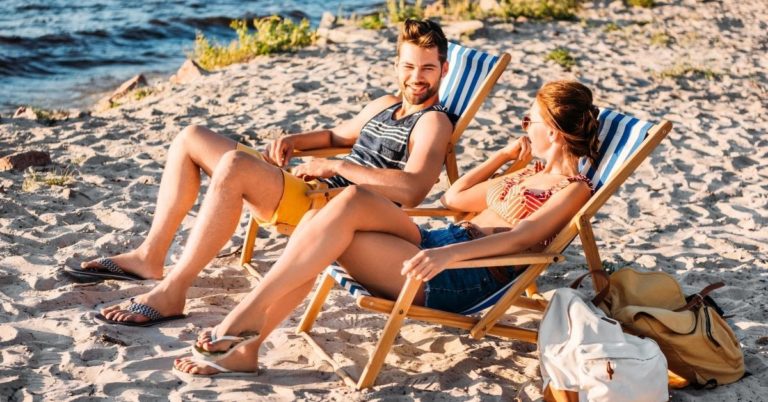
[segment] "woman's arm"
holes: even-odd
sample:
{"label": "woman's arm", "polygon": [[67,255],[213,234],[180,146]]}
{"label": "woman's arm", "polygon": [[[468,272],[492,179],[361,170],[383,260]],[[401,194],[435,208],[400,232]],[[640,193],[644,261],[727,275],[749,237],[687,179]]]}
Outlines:
{"label": "woman's arm", "polygon": [[486,208],[485,196],[489,187],[495,180],[488,180],[502,165],[511,160],[515,161],[510,170],[516,170],[523,167],[529,163],[531,159],[529,137],[523,136],[504,148],[494,153],[485,161],[458,179],[446,192],[441,198],[441,203],[449,209],[471,212],[480,212]]}
{"label": "woman's arm", "polygon": [[461,243],[421,251],[403,264],[402,274],[412,276],[427,281],[442,271],[447,264],[477,258],[516,253],[524,251],[550,238],[559,232],[587,201],[591,195],[591,191],[588,185],[582,182],[575,182],[554,194],[543,206],[526,218],[520,221],[511,231],[494,234],[483,238]]}

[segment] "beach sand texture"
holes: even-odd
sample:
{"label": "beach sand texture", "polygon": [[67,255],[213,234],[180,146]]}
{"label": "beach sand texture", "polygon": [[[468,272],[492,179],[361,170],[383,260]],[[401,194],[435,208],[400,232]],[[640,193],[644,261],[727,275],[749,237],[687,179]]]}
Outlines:
{"label": "beach sand texture", "polygon": [[[188,294],[187,319],[148,329],[107,326],[93,321],[96,309],[147,291],[155,282],[76,284],[61,272],[62,266],[77,266],[81,260],[122,252],[138,245],[149,227],[167,148],[172,138],[187,125],[199,123],[231,138],[258,146],[282,133],[328,126],[355,115],[366,101],[396,90],[393,74],[394,32],[366,32],[366,41],[306,49],[297,54],[264,57],[216,72],[186,86],[167,86],[142,100],[98,114],[49,126],[6,116],[0,122],[0,149],[3,155],[30,149],[50,151],[57,169],[73,169],[75,182],[66,187],[44,185],[34,191],[22,192],[23,172],[0,172],[0,400],[193,400],[197,399],[322,400],[536,400],[542,395],[536,346],[491,338],[475,342],[462,332],[408,321],[373,389],[361,393],[347,388],[293,331],[304,308],[300,308],[267,342],[260,355],[262,374],[251,379],[201,379],[185,384],[170,371],[173,359],[185,355],[198,332],[219,322],[255,283],[230,255],[217,259],[205,269]],[[765,400],[768,390],[768,281],[767,243],[768,141],[765,134],[768,117],[768,13],[763,0],[663,1],[654,9],[627,9],[617,3],[596,2],[582,10],[583,22],[492,23],[464,44],[493,53],[510,52],[513,60],[460,142],[459,163],[463,172],[521,132],[518,123],[537,90],[548,79],[575,77],[592,88],[599,103],[651,121],[667,118],[676,125],[669,136],[597,215],[594,228],[604,262],[612,266],[659,270],[673,274],[689,293],[721,279],[728,285],[713,296],[730,315],[752,376],[713,390],[679,389],[671,393],[673,401]],[[358,375],[386,318],[356,309],[350,297],[336,289],[315,327],[321,341]],[[568,261],[551,268],[539,282],[543,291],[566,285],[586,268],[578,240],[566,252]],[[284,237],[262,230],[254,262],[264,273],[286,244]],[[578,63],[570,72],[544,58],[557,46],[568,48]],[[172,268],[196,215],[194,210],[184,221],[166,262]],[[688,66],[716,74],[711,80],[695,72],[676,77],[661,76]],[[242,244],[246,214],[240,228],[223,254]],[[434,204],[445,187],[444,178],[427,200]]]}

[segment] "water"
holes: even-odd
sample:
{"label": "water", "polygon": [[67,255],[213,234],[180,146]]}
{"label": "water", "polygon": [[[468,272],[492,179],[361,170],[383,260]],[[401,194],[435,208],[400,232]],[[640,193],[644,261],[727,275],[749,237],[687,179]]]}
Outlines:
{"label": "water", "polygon": [[316,26],[323,12],[364,13],[378,9],[382,3],[363,0],[302,0],[276,1],[256,0],[248,1],[224,0],[0,0],[0,113],[5,115],[21,104],[49,108],[87,108],[94,102],[97,95],[110,90],[134,75],[142,73],[149,78],[170,75],[178,68],[192,48],[197,30],[226,44],[236,36],[229,26],[230,20],[277,14],[296,19],[307,18]]}

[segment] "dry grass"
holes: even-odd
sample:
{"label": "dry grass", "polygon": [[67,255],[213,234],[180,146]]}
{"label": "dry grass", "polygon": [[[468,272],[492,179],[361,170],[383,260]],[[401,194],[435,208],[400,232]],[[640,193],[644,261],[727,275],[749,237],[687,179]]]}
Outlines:
{"label": "dry grass", "polygon": [[42,185],[53,186],[67,186],[75,182],[75,171],[68,168],[58,174],[56,171],[41,173],[37,172],[30,168],[25,172],[22,187],[22,191],[27,192],[32,192],[37,191]]}

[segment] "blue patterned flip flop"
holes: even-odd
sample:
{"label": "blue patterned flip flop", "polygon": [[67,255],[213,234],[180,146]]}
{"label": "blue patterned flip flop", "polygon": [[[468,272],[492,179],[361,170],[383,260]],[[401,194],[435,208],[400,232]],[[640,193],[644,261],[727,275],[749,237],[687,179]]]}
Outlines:
{"label": "blue patterned flip flop", "polygon": [[102,267],[82,268],[74,268],[66,267],[62,270],[67,274],[79,280],[91,281],[106,280],[108,279],[130,281],[145,280],[145,279],[134,274],[124,271],[122,268],[109,258],[101,258],[95,261]]}
{"label": "blue patterned flip flop", "polygon": [[101,314],[97,314],[95,318],[100,321],[110,324],[138,327],[148,327],[170,321],[187,318],[185,314],[176,315],[164,317],[156,310],[152,307],[148,305],[140,303],[136,303],[132,297],[130,300],[130,304],[125,310],[131,313],[143,315],[150,320],[142,322],[122,321],[111,320]]}

